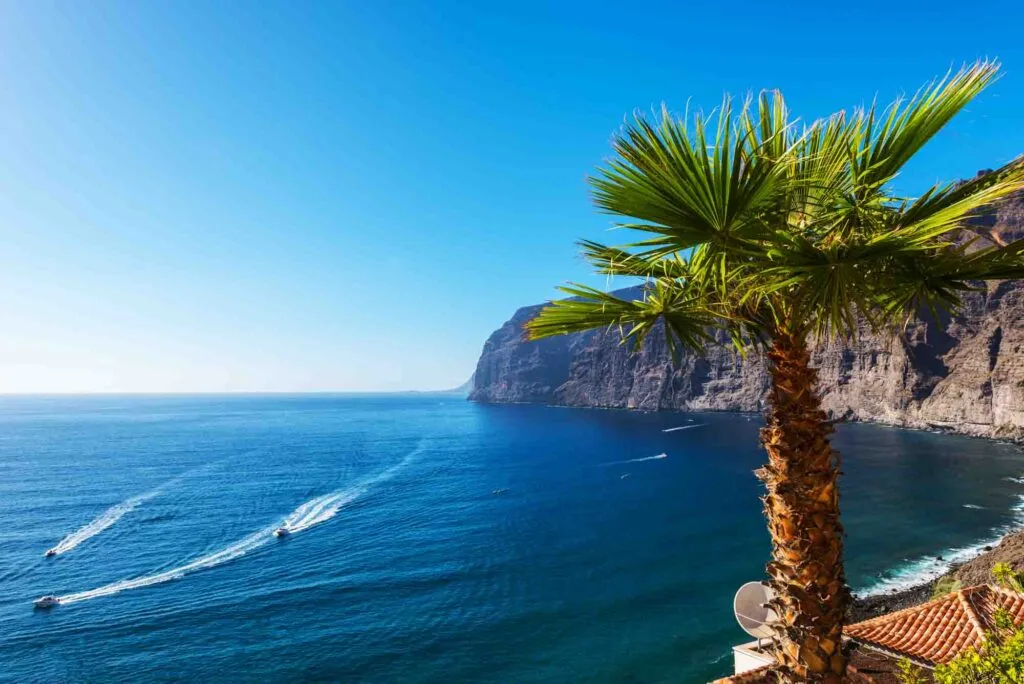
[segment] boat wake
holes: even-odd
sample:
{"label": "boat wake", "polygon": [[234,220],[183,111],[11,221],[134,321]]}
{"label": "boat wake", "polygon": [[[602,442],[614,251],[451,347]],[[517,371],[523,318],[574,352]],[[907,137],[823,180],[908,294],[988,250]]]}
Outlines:
{"label": "boat wake", "polygon": [[618,461],[610,462],[599,464],[602,466],[609,466],[614,465],[634,463],[647,461],[664,459],[668,457],[666,453],[662,453],[654,456]]}
{"label": "boat wake", "polygon": [[663,433],[669,433],[677,431],[686,430],[699,427],[705,426],[707,424],[695,424],[693,425],[689,425],[674,427],[662,430]]}
{"label": "boat wake", "polygon": [[173,569],[137,578],[116,582],[99,588],[58,597],[59,603],[63,605],[112,595],[128,590],[151,586],[181,578],[194,571],[211,568],[233,559],[243,556],[268,542],[274,527],[269,527],[250,535],[239,541],[223,549]]}
{"label": "boat wake", "polygon": [[116,523],[125,515],[131,512],[143,503],[162,494],[166,489],[172,487],[181,482],[191,475],[204,471],[218,464],[214,462],[188,471],[179,475],[149,491],[121,502],[109,508],[87,524],[63,538],[60,542],[46,552],[46,556],[56,556],[70,551],[85,541],[99,534]]}
{"label": "boat wake", "polygon": [[274,531],[282,526],[291,534],[310,528],[334,517],[342,507],[368,492],[373,486],[390,479],[422,452],[422,443],[398,463],[373,476],[364,479],[349,487],[317,497],[300,505],[279,524],[269,525],[222,549],[175,568],[141,577],[116,582],[98,588],[57,597],[61,605],[79,602],[112,595],[128,590],[146,587],[175,580],[197,571],[212,568],[250,553],[267,544],[274,538]]}
{"label": "boat wake", "polygon": [[362,496],[372,487],[390,479],[400,470],[410,463],[422,450],[422,444],[396,464],[373,476],[361,480],[350,486],[315,498],[301,505],[286,518],[281,526],[290,533],[299,532],[324,522],[334,517],[342,507]]}
{"label": "boat wake", "polygon": [[343,506],[358,498],[365,492],[365,488],[351,488],[353,489],[336,492],[318,497],[301,505],[286,518],[281,527],[291,533],[302,531],[333,518]]}
{"label": "boat wake", "polygon": [[132,511],[144,502],[158,495],[161,491],[157,489],[147,493],[128,499],[109,508],[89,523],[68,535],[47,552],[48,556],[60,555],[72,550],[85,541],[99,534],[113,525],[125,515]]}

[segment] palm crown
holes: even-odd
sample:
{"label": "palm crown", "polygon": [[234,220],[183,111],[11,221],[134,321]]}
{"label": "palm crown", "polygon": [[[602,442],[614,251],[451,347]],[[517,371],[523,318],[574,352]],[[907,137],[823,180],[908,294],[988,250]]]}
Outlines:
{"label": "palm crown", "polygon": [[961,294],[980,280],[1024,277],[1024,242],[989,246],[963,235],[966,223],[979,209],[1024,187],[1024,162],[1020,159],[965,183],[937,185],[914,200],[894,196],[888,188],[905,163],[997,75],[998,65],[984,61],[928,86],[907,102],[896,102],[881,113],[874,107],[847,115],[841,113],[803,127],[791,119],[780,93],[765,93],[736,112],[728,99],[713,118],[696,116],[691,125],[663,110],[655,124],[638,117],[612,141],[616,156],[590,180],[597,206],[606,212],[629,219],[619,225],[646,234],[646,238],[617,248],[583,240],[583,254],[602,274],[645,277],[649,282],[641,301],[626,301],[580,284],[559,289],[575,298],[554,302],[526,327],[530,337],[538,338],[602,326],[620,326],[638,344],[661,319],[671,347],[699,347],[711,327],[727,328],[735,341],[770,339],[776,331],[797,335],[855,333],[859,317],[876,326],[891,324],[923,308],[954,310]]}

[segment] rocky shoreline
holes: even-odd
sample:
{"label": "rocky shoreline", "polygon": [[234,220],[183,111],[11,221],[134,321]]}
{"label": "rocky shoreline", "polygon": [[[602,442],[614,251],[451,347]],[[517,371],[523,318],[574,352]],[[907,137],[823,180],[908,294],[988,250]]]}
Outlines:
{"label": "rocky shoreline", "polygon": [[935,579],[907,589],[869,596],[856,597],[850,612],[850,622],[856,622],[918,605],[931,599],[937,583],[955,580],[963,587],[972,586],[992,581],[991,570],[996,563],[1007,563],[1017,573],[1024,572],[1024,529],[1007,534],[997,545],[984,547],[983,551],[972,559],[953,565],[945,575]]}
{"label": "rocky shoreline", "polygon": [[860,597],[856,596],[852,605],[849,619],[851,623],[861,621],[921,604],[931,599],[936,579],[901,591],[894,590],[888,593]]}

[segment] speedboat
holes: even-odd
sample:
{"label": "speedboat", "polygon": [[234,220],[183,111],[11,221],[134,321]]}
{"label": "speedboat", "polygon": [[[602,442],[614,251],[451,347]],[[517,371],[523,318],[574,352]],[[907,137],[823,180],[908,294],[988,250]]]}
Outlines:
{"label": "speedboat", "polygon": [[44,555],[46,557],[52,557],[56,555],[57,555],[56,549],[52,548],[46,551]]}
{"label": "speedboat", "polygon": [[278,528],[273,532],[274,536],[279,538],[283,538],[290,535],[290,530],[286,527],[283,526]]}
{"label": "speedboat", "polygon": [[60,604],[60,600],[59,597],[52,595],[47,595],[35,600],[34,605],[37,608],[50,608]]}

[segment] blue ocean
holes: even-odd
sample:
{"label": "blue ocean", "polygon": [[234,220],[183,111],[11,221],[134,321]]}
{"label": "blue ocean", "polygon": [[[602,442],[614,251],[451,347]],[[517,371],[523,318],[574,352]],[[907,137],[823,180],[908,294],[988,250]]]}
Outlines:
{"label": "blue ocean", "polygon": [[[730,671],[730,646],[745,640],[731,613],[732,594],[742,583],[762,577],[768,546],[754,470],[764,458],[757,445],[758,415],[647,413],[468,403],[462,397],[424,394],[384,396],[29,397],[0,399],[0,680],[15,682],[380,682],[427,683],[702,682]],[[844,456],[843,500],[850,582],[857,591],[886,591],[942,570],[946,563],[1020,523],[1024,456],[1012,445],[866,425],[842,425],[835,439]],[[36,610],[32,602],[43,595],[60,596],[60,605]]]}

